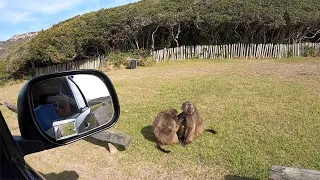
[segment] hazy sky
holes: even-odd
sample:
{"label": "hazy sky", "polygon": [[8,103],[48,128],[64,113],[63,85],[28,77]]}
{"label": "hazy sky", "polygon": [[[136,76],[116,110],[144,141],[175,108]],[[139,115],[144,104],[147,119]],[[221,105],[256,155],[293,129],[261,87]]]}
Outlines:
{"label": "hazy sky", "polygon": [[89,12],[98,10],[102,8],[108,8],[122,5],[139,1],[137,0],[0,0],[0,41],[4,41],[10,38],[14,35],[23,33],[30,32],[38,31],[42,29],[46,29],[59,22],[75,16],[81,14]]}
{"label": "hazy sky", "polygon": [[73,79],[75,82],[79,87],[86,98],[87,100],[96,99],[96,98],[110,96],[109,91],[105,84],[104,84],[102,80],[95,76],[91,75],[74,75],[74,77]]}

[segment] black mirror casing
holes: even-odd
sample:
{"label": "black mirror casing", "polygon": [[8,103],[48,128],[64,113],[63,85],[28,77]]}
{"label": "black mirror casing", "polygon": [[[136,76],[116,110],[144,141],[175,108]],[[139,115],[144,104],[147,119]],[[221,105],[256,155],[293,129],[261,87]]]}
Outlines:
{"label": "black mirror casing", "polygon": [[[19,126],[22,138],[26,141],[42,141],[44,149],[50,149],[59,146],[71,143],[84,138],[92,135],[112,127],[118,120],[120,115],[120,108],[118,98],[116,92],[110,79],[103,73],[99,71],[95,70],[77,70],[75,71],[70,71],[62,72],[46,75],[36,77],[27,82],[20,92],[18,98],[18,104],[17,102],[18,110],[18,116]],[[58,141],[50,137],[44,133],[36,119],[33,107],[31,95],[31,89],[33,85],[41,81],[48,79],[55,78],[63,76],[77,75],[78,74],[84,74],[93,75],[101,79],[104,83],[108,89],[111,96],[114,108],[114,114],[110,122],[106,124],[100,126],[87,132],[85,132],[77,136],[62,140]],[[30,149],[28,152],[30,155]],[[28,144],[27,142],[23,144]],[[87,83],[90,85],[90,82]]]}

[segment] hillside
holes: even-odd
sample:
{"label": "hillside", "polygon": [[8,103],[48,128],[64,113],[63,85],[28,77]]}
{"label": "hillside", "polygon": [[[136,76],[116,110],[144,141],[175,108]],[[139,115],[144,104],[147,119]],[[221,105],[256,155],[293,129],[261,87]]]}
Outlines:
{"label": "hillside", "polygon": [[304,41],[317,41],[320,37],[320,33],[315,35],[316,31],[320,29],[320,0],[294,0],[290,1],[284,0],[209,0],[205,1],[191,0],[143,0],[136,3],[109,9],[105,9],[77,16],[57,24],[48,29],[41,32],[29,42],[23,43],[18,47],[12,50],[7,59],[10,73],[25,72],[33,69],[29,67],[42,66],[86,58],[115,51],[143,50],[160,49],[166,47],[174,47],[182,45],[207,44],[248,43],[288,43]]}
{"label": "hillside", "polygon": [[0,41],[0,60],[4,60],[6,58],[10,51],[12,47],[13,47],[24,41],[29,39],[37,34],[36,32],[31,32],[23,34],[15,35],[8,40],[6,41]]}
{"label": "hillside", "polygon": [[0,41],[0,60],[4,60],[7,56],[9,53],[11,48],[16,44],[20,42],[20,40],[16,41]]}
{"label": "hillside", "polygon": [[6,41],[0,41],[0,83],[1,85],[1,80],[8,78],[8,77],[11,73],[8,74],[7,69],[7,63],[5,60],[10,53],[10,51],[11,51],[18,47],[22,46],[27,42],[33,37],[37,35],[37,32],[28,32],[30,33],[18,34],[20,35],[15,35]]}

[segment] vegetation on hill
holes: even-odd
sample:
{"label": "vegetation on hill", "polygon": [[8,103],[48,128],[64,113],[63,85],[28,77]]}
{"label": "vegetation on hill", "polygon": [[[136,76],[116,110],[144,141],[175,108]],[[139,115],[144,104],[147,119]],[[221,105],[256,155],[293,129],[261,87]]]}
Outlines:
{"label": "vegetation on hill", "polygon": [[11,43],[6,41],[0,41],[0,60],[1,60],[5,59],[7,55],[9,52],[11,45]]}
{"label": "vegetation on hill", "polygon": [[[20,67],[26,67],[25,63],[28,61],[24,61],[25,58],[25,54],[19,51],[19,50],[23,49],[27,47],[26,44],[36,33],[25,33],[27,34],[17,35],[13,36],[12,38],[6,41],[1,41],[0,44],[0,80],[7,79],[10,75],[14,75],[18,73],[20,71],[24,71],[26,70]],[[11,59],[16,57],[16,61],[4,61],[7,59]],[[7,67],[7,63],[8,65],[8,70]]]}
{"label": "vegetation on hill", "polygon": [[33,37],[33,36],[37,35],[37,32],[27,32],[29,33],[20,34],[12,36],[11,38],[5,41],[0,41],[0,60],[6,59],[6,58],[10,51],[12,47],[16,46],[16,45],[21,43]]}
{"label": "vegetation on hill", "polygon": [[6,67],[6,61],[0,59],[0,81],[5,78],[6,74],[5,75]]}
{"label": "vegetation on hill", "polygon": [[320,38],[320,34],[314,34],[320,27],[320,0],[235,0],[208,0],[204,1],[194,0],[142,0],[136,3],[109,9],[102,9],[98,11],[77,16],[57,24],[46,30],[42,31],[28,43],[24,43],[12,50],[8,58],[10,74],[25,71],[25,66],[40,66],[71,61],[108,53],[115,50],[126,51],[134,49],[145,50],[158,49],[183,45],[206,44],[247,43],[288,43],[304,41],[316,41]]}
{"label": "vegetation on hill", "polygon": [[[7,40],[9,41],[0,41],[0,60],[2,60],[6,59],[6,58],[8,55],[12,47],[16,46],[16,45],[21,43],[22,42],[26,40],[26,39],[19,39],[14,41]],[[26,38],[28,39],[30,38]]]}

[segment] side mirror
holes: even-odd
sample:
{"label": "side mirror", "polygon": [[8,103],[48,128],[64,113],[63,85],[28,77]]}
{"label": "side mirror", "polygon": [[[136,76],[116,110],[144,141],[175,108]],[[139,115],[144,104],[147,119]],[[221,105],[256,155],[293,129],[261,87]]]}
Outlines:
{"label": "side mirror", "polygon": [[71,71],[41,76],[32,79],[24,86],[19,95],[18,102],[18,115],[19,125],[22,137],[28,140],[41,140],[44,144],[45,148],[48,149],[56,146],[70,143],[102,131],[111,127],[116,123],[119,117],[120,109],[117,95],[112,83],[104,73],[94,70],[82,70],[78,71]]}

